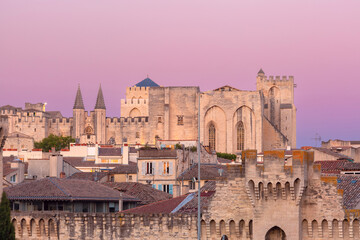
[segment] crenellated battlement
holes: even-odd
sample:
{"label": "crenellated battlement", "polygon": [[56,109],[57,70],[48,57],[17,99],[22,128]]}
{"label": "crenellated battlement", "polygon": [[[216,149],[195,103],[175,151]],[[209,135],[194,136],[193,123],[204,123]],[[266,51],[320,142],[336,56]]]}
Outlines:
{"label": "crenellated battlement", "polygon": [[65,124],[72,123],[73,118],[71,117],[68,118],[64,117],[62,118],[55,118],[49,119],[49,122],[52,123],[61,124]]}
{"label": "crenellated battlement", "polygon": [[192,239],[196,238],[196,227],[197,221],[196,214],[143,214],[139,215],[135,214],[111,213],[75,213],[51,211],[47,212],[16,212],[12,211],[11,216],[12,222],[15,228],[16,236],[17,239],[46,239],[52,235],[51,239],[56,236],[60,236],[60,239],[80,239],[86,236],[92,236],[93,239],[130,239],[134,239],[136,235],[141,239],[145,238],[141,236],[150,236],[150,239],[171,239],[177,237],[180,231],[184,239]]}
{"label": "crenellated battlement", "polygon": [[[278,150],[266,151],[262,154],[257,154],[256,150],[247,150],[242,152],[242,161],[246,168],[246,172],[251,175],[261,176],[265,174],[284,174],[288,176],[297,175],[302,174],[305,169],[313,166],[314,156],[313,152],[302,150],[291,150],[293,151]],[[259,158],[261,159],[259,162]]]}
{"label": "crenellated battlement", "polygon": [[106,118],[106,121],[107,125],[119,125],[117,124],[124,125],[129,125],[143,123],[148,123],[149,121],[149,117],[121,117],[119,118],[116,117],[112,118]]}
{"label": "crenellated battlement", "polygon": [[148,91],[150,87],[140,87],[134,86],[132,87],[131,87],[126,88],[130,91]]}
{"label": "crenellated battlement", "polygon": [[290,151],[280,150],[266,151],[262,154],[258,154],[255,150],[242,151],[242,163],[245,172],[244,174],[247,184],[247,191],[253,205],[255,206],[256,202],[263,199],[268,200],[287,200],[291,199],[297,204],[299,204],[302,194],[308,182],[309,174],[313,174],[320,176],[320,170],[318,166],[313,164],[314,160],[314,153],[302,150],[294,150]]}
{"label": "crenellated battlement", "polygon": [[258,76],[259,79],[260,77],[260,81],[267,82],[294,82],[294,77],[292,76],[275,76],[269,75],[271,76],[267,76],[263,75],[265,76]]}
{"label": "crenellated battlement", "polygon": [[148,100],[146,99],[121,99],[121,104],[124,105],[144,105],[148,104]]}

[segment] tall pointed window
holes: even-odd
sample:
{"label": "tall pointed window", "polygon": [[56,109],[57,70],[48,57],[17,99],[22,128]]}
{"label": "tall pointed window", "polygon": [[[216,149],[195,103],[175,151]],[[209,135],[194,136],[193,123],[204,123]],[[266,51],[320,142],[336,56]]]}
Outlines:
{"label": "tall pointed window", "polygon": [[209,127],[209,146],[211,150],[215,150],[216,142],[216,131],[215,127],[213,123],[211,123]]}
{"label": "tall pointed window", "polygon": [[237,150],[244,150],[244,126],[242,121],[240,121],[237,126]]}

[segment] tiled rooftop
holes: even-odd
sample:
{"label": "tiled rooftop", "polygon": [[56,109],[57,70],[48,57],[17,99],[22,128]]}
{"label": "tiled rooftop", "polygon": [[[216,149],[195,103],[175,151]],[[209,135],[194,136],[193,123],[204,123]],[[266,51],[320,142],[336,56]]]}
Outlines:
{"label": "tiled rooftop", "polygon": [[157,202],[163,200],[171,199],[172,197],[173,196],[167,193],[153,188],[149,185],[141,184],[143,183],[129,182],[108,182],[103,184],[105,185],[129,195],[133,196],[141,201],[139,204],[143,205],[152,203]]}
{"label": "tiled rooftop", "polygon": [[67,178],[69,179],[77,179],[93,181],[99,181],[101,179],[105,177],[107,177],[108,173],[106,172],[77,172]]}
{"label": "tiled rooftop", "polygon": [[140,149],[139,154],[139,158],[175,158],[177,157],[177,153],[176,150],[168,149],[161,149],[163,150],[155,149]]}
{"label": "tiled rooftop", "polygon": [[137,164],[132,162],[129,162],[129,164],[123,164],[119,165],[115,168],[109,171],[109,173],[114,174],[136,174],[137,172]]}
{"label": "tiled rooftop", "polygon": [[96,182],[84,180],[73,179],[46,178],[29,182],[24,182],[8,188],[4,189],[7,195],[10,200],[58,200],[71,201],[75,200],[90,201],[117,201],[121,198],[119,192],[101,184]]}
{"label": "tiled rooftop", "polygon": [[345,175],[343,174],[338,176],[338,189],[342,189],[344,190],[343,199],[343,203],[345,208],[348,209],[360,209],[360,176],[356,175]]}
{"label": "tiled rooftop", "polygon": [[[222,173],[221,177],[226,177],[227,175],[227,169],[225,165],[215,164],[204,164],[204,163],[200,165],[200,175],[201,179],[206,180],[214,180],[219,177],[220,177],[220,171],[222,171]],[[178,180],[192,180],[195,176],[195,179],[198,175],[198,165],[194,163],[191,167],[178,176]]]}
{"label": "tiled rooftop", "polygon": [[[190,213],[197,212],[198,205],[197,193],[193,193],[191,194],[184,195],[171,199],[157,202],[143,206],[130,209],[121,212],[123,213],[138,214],[157,214],[161,213],[165,214],[176,213]],[[210,200],[214,194],[216,185],[214,181],[208,181],[201,189],[201,208],[202,210],[207,208]]]}

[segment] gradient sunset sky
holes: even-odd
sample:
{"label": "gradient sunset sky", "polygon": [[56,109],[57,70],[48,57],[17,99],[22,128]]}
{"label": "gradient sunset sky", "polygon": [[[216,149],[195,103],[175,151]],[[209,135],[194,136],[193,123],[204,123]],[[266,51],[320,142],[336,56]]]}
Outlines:
{"label": "gradient sunset sky", "polygon": [[204,91],[227,85],[244,90],[255,90],[257,72],[262,67],[266,75],[293,75],[297,86],[295,90],[295,103],[297,107],[297,147],[316,144],[313,139],[317,132],[324,141],[329,139],[360,140],[360,0],[326,0],[297,1],[257,0],[200,0],[108,0],[104,1],[94,0],[0,0],[0,105],[23,107],[25,102],[48,102],[47,110],[60,110],[64,116],[71,116],[77,87],[80,82],[86,110],[93,110],[99,85],[102,84],[107,110],[107,116],[120,117],[120,99],[125,97],[126,88],[135,84],[148,76],[161,86],[199,86]]}

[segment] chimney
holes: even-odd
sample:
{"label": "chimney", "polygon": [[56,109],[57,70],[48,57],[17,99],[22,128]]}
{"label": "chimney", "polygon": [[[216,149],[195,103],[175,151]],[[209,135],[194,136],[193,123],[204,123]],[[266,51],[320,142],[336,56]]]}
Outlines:
{"label": "chimney", "polygon": [[122,152],[123,158],[122,164],[128,164],[129,160],[129,148],[128,144],[125,143],[123,146]]}
{"label": "chimney", "polygon": [[119,195],[120,193],[119,204],[119,211],[122,211],[123,209],[123,196],[121,190],[120,192]]}

